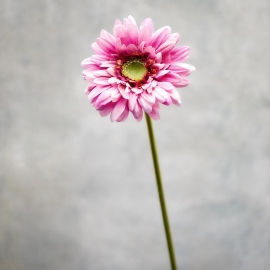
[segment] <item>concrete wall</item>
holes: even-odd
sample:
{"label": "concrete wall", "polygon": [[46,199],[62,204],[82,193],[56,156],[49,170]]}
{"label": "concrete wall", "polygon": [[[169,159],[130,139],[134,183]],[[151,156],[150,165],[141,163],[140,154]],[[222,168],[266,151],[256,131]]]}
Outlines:
{"label": "concrete wall", "polygon": [[141,1],[43,0],[2,0],[0,7],[0,84],[0,144],[0,270],[153,270],[170,269],[151,159],[145,122],[137,123],[131,116],[125,123],[111,123],[108,117],[102,118],[90,105],[84,93],[86,83],[81,76],[80,61],[92,54],[91,46],[102,28],[112,32],[114,20],[133,15],[139,23],[148,16],[153,19],[156,29],[168,24],[181,35],[180,45],[190,45],[192,49],[189,62],[198,68],[190,77],[191,86],[179,90],[183,103],[182,107],[162,107],[160,121],[154,123],[164,184],[179,270],[270,270],[270,104],[269,77],[270,59],[270,1],[237,0]]}

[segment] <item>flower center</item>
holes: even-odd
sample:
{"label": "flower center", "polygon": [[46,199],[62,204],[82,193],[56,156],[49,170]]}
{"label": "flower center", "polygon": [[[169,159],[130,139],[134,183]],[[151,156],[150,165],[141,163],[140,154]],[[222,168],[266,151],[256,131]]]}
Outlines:
{"label": "flower center", "polygon": [[140,59],[135,58],[135,59],[128,60],[128,61],[123,64],[122,69],[122,74],[126,77],[136,82],[140,81],[144,78],[147,73],[147,69],[145,66],[144,61],[143,61]]}

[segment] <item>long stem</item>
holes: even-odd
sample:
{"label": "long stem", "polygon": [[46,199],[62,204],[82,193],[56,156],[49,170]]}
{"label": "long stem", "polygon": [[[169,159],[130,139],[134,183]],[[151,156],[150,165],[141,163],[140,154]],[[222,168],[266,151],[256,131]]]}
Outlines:
{"label": "long stem", "polygon": [[166,236],[169,255],[170,259],[171,267],[172,270],[177,270],[177,267],[174,252],[173,244],[170,229],[169,221],[167,212],[166,207],[165,199],[163,189],[162,183],[161,174],[159,166],[158,156],[156,148],[154,133],[153,129],[152,124],[151,118],[145,113],[150,143],[153,161],[156,179],[158,190],[159,197],[162,214],[165,231]]}

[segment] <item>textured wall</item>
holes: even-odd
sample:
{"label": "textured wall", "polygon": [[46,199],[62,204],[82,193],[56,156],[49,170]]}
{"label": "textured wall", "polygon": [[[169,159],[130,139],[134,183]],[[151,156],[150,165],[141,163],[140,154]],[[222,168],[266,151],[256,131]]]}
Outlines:
{"label": "textured wall", "polygon": [[103,28],[111,32],[115,19],[133,15],[139,23],[147,17],[153,18],[156,29],[168,24],[181,35],[180,45],[190,45],[192,49],[189,62],[198,68],[190,77],[191,86],[179,90],[183,103],[182,107],[162,107],[160,121],[154,123],[170,219],[179,269],[191,270],[270,270],[270,125],[270,76],[270,2],[266,0],[237,0],[141,1],[43,0],[2,0],[0,7],[0,81],[1,85],[0,100],[0,270],[139,270],[159,270],[170,269],[148,142],[145,121],[138,123],[131,116],[125,123],[111,123],[109,118],[102,118],[90,105],[84,93],[86,83],[81,76],[80,61],[92,54],[91,46]]}

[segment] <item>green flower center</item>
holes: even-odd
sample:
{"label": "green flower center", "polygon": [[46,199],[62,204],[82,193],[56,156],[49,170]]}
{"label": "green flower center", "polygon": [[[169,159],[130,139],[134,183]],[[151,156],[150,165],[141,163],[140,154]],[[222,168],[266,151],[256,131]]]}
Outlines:
{"label": "green flower center", "polygon": [[122,69],[122,74],[129,79],[137,82],[142,80],[147,73],[147,70],[144,64],[144,61],[143,61],[139,59],[131,59],[123,64]]}

